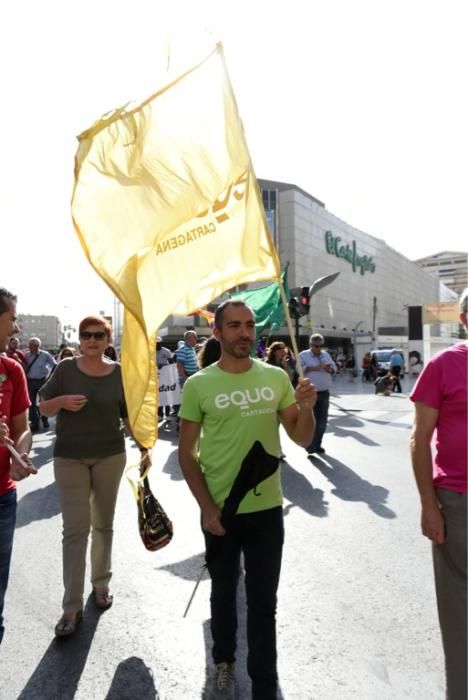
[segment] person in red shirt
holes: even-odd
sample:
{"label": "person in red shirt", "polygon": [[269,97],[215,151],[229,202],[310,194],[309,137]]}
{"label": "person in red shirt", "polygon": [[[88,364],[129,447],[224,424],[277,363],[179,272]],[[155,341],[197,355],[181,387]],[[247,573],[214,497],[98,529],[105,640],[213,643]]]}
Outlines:
{"label": "person in red shirt", "polygon": [[16,360],[25,368],[26,366],[26,360],[25,355],[19,348],[19,343],[18,338],[13,336],[9,340],[8,345],[6,349],[6,355],[10,358]]}
{"label": "person in red shirt", "polygon": [[[0,354],[0,644],[4,634],[3,615],[4,599],[8,583],[16,515],[16,482],[37,471],[32,464],[28,456],[32,441],[28,420],[29,398],[24,370],[17,360]],[[0,287],[0,351],[4,351],[11,336],[19,331],[16,320],[16,297],[6,289]],[[12,445],[21,456],[22,464],[11,456],[8,444]]]}

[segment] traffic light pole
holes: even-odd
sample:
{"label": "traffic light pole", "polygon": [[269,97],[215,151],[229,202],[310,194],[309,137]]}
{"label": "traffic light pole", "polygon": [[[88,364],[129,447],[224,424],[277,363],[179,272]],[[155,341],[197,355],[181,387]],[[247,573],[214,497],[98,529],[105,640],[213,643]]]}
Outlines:
{"label": "traffic light pole", "polygon": [[[295,318],[296,326],[296,334],[294,334],[291,321],[291,315],[290,317],[288,302],[286,298],[281,277],[278,277],[277,281],[284,310],[286,322],[288,327],[288,331],[290,336],[294,356],[297,360],[299,355],[297,338],[299,338],[299,319]],[[303,371],[299,360],[296,364],[296,370],[302,380],[304,377]]]}
{"label": "traffic light pole", "polygon": [[[295,319],[295,336],[297,347],[299,350],[300,342],[300,320],[297,316]],[[296,356],[297,358],[297,354],[296,352]]]}
{"label": "traffic light pole", "polygon": [[[341,272],[337,272],[322,277],[318,279],[309,287],[304,286],[299,288],[290,289],[291,297],[289,304],[286,298],[281,277],[276,280],[280,290],[281,299],[283,304],[285,315],[294,355],[297,359],[299,354],[300,332],[300,328],[299,321],[300,317],[308,314],[310,307],[310,300],[313,294],[317,292],[335,280]],[[300,363],[298,362],[296,367],[301,379],[304,375]],[[291,317],[295,318],[295,334],[293,331]],[[300,295],[298,299],[296,295]]]}

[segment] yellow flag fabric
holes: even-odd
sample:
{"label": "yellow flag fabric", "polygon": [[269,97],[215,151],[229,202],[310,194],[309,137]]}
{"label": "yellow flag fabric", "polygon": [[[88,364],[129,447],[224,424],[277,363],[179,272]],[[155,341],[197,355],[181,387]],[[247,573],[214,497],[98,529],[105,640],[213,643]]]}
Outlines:
{"label": "yellow flag fabric", "polygon": [[124,107],[101,119],[80,136],[75,165],[75,184],[72,201],[73,222],[85,252],[91,264],[125,306],[122,357],[123,376],[130,421],[136,438],[147,447],[153,446],[157,433],[157,381],[155,365],[155,336],[161,324],[170,314],[188,314],[192,310],[202,307],[228,289],[245,282],[280,278],[279,262],[270,236],[234,96],[227,73],[221,44],[209,56],[134,109],[126,111]]}

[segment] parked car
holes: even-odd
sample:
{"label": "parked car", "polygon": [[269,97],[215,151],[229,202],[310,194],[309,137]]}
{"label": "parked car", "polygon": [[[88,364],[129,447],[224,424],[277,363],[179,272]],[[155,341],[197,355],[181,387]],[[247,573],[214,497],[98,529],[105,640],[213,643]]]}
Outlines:
{"label": "parked car", "polygon": [[[391,349],[376,349],[371,352],[371,356],[375,358],[375,363],[377,370],[378,376],[382,376],[388,372],[390,368],[390,358],[392,354],[393,350]],[[404,354],[402,350],[397,350],[403,360],[402,373],[403,375],[405,371],[404,362]]]}

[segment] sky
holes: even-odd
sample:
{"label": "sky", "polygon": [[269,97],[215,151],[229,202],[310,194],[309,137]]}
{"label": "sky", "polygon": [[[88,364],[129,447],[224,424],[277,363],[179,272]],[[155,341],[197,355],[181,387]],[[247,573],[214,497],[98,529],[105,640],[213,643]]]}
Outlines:
{"label": "sky", "polygon": [[144,99],[166,83],[167,47],[171,46],[174,66],[181,57],[202,58],[211,39],[221,39],[257,177],[292,182],[325,203],[328,210],[351,225],[378,238],[411,259],[446,250],[468,251],[468,235],[466,199],[468,98],[466,87],[468,5],[464,2],[423,0],[338,0],[238,1],[212,0],[158,2],[147,0],[66,0],[20,0],[0,10],[0,56],[2,71],[0,210],[2,276],[0,283],[19,295],[18,312],[59,315],[63,323],[76,324],[86,313],[113,312],[113,297],[86,260],[71,223],[70,209],[76,136],[106,112],[129,101]]}

